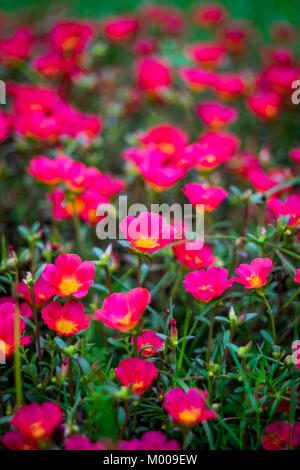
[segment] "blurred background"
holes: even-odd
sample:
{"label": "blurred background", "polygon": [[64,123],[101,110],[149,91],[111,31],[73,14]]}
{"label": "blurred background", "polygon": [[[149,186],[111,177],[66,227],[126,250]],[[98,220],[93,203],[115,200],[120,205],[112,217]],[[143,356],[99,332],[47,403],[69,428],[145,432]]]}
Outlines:
{"label": "blurred background", "polygon": [[[8,12],[19,10],[22,15],[30,14],[38,15],[48,10],[53,10],[53,12],[84,18],[99,18],[111,14],[123,13],[129,10],[134,9],[139,5],[148,2],[144,0],[63,0],[65,1],[57,0],[0,0],[0,8]],[[299,0],[219,0],[219,3],[223,3],[230,11],[234,18],[246,17],[251,20],[267,35],[267,31],[270,21],[279,20],[287,20],[300,26],[299,15],[300,4]],[[206,0],[194,2],[196,0],[171,0],[156,2],[162,5],[171,5],[186,9],[195,4],[210,3]]]}

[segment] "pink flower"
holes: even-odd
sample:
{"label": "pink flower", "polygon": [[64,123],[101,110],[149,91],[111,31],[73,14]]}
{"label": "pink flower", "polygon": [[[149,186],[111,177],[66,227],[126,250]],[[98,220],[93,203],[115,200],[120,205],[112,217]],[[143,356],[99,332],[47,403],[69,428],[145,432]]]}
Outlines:
{"label": "pink flower", "polygon": [[152,93],[157,94],[162,90],[170,87],[172,79],[171,74],[171,66],[164,58],[156,56],[150,57],[144,57],[140,59],[136,62],[135,71],[135,76],[139,86],[143,90]]}
{"label": "pink flower", "polygon": [[284,217],[289,216],[288,226],[292,227],[296,227],[300,225],[300,195],[296,194],[287,197],[286,201],[283,203],[279,198],[275,197],[270,198],[267,203],[267,207],[274,213],[277,218],[280,216]]}
{"label": "pink flower", "polygon": [[[35,284],[33,289],[35,302],[36,306],[40,307],[46,304],[55,294],[54,290],[41,276]],[[32,304],[31,292],[27,285],[23,283],[18,283],[18,294],[23,295],[24,299],[30,304]]]}
{"label": "pink flower", "polygon": [[[164,349],[164,343],[162,339],[154,332],[150,330],[144,330],[142,334],[141,335],[137,337],[137,347],[139,352],[142,348],[144,348],[141,353],[142,356],[146,357],[150,357],[157,354],[159,351]],[[133,344],[134,340],[132,337],[131,341]],[[145,347],[145,346],[150,346],[146,348]],[[153,346],[153,348],[150,347]]]}
{"label": "pink flower", "polygon": [[207,70],[202,70],[201,68],[191,67],[179,67],[178,74],[180,77],[192,91],[197,92],[201,92],[208,88],[212,86],[216,79],[217,75],[211,71]]}
{"label": "pink flower", "polygon": [[195,21],[197,25],[201,27],[210,28],[218,26],[223,23],[227,19],[228,13],[224,6],[218,3],[207,3],[199,5],[195,11]]}
{"label": "pink flower", "polygon": [[112,294],[105,299],[103,303],[103,308],[95,311],[94,319],[101,321],[111,328],[125,332],[134,328],[138,323],[146,307],[150,304],[151,298],[150,292],[146,289],[142,288],[136,288],[129,291],[128,294],[122,292]]}
{"label": "pink flower", "polygon": [[93,38],[94,34],[92,27],[87,24],[82,23],[73,21],[60,22],[55,25],[50,33],[50,39],[55,50],[61,53],[65,54],[69,54],[80,53],[86,48]]}
{"label": "pink flower", "polygon": [[2,439],[2,444],[6,447],[11,450],[39,450],[35,442],[22,435],[21,433],[12,431],[7,431],[4,435]]}
{"label": "pink flower", "polygon": [[195,270],[211,266],[215,262],[216,258],[213,254],[211,246],[204,244],[199,240],[183,243],[178,244],[173,247],[174,254],[181,264],[188,269]]}
{"label": "pink flower", "polygon": [[287,450],[291,447],[293,449],[299,446],[300,442],[300,422],[295,422],[292,426],[288,423],[279,421],[275,421],[267,426],[266,430],[266,434],[262,435],[262,447],[266,450]]}
{"label": "pink flower", "polygon": [[215,186],[205,186],[198,183],[189,183],[184,187],[183,192],[187,197],[192,205],[197,209],[197,205],[204,205],[204,210],[207,212],[211,212],[217,208],[221,203],[228,195],[228,194],[223,188]]}
{"label": "pink flower", "polygon": [[263,286],[267,283],[269,274],[271,270],[275,265],[270,258],[256,258],[249,264],[241,264],[235,271],[239,277],[232,278],[234,282],[242,284],[246,289],[250,289],[254,288],[257,289]]}
{"label": "pink flower", "polygon": [[17,412],[11,421],[11,424],[26,438],[36,442],[44,441],[45,439],[50,438],[54,431],[61,422],[63,417],[61,409],[57,404],[50,402],[46,402],[41,405],[34,403],[22,406]]}
{"label": "pink flower", "polygon": [[171,225],[164,224],[162,216],[156,213],[143,212],[136,218],[132,216],[127,216],[120,224],[120,228],[128,240],[137,251],[152,253],[171,243],[174,239],[176,234],[173,226]]}
{"label": "pink flower", "polygon": [[219,268],[214,266],[207,269],[207,270],[201,269],[203,270],[194,271],[187,274],[183,282],[186,291],[190,293],[197,299],[201,301],[206,303],[220,296],[227,288],[231,287],[232,283],[232,279],[227,279],[228,273],[225,268]]}
{"label": "pink flower", "polygon": [[[17,308],[16,303],[14,299],[10,299],[2,298],[0,304],[0,342],[1,352],[3,352],[2,346],[4,345],[5,356],[8,357],[12,355],[15,349],[14,332],[14,320]],[[32,310],[25,302],[20,304],[20,315],[24,317],[29,318],[32,314]],[[31,337],[29,336],[22,336],[21,339],[21,345],[28,345],[30,341]],[[26,325],[25,321],[21,318],[20,327],[20,334],[22,335],[25,329]]]}
{"label": "pink flower", "polygon": [[31,31],[27,28],[19,28],[13,35],[8,38],[4,38],[0,40],[0,62],[4,63],[4,64],[13,66],[26,59],[29,54],[32,47],[33,41],[33,35]]}
{"label": "pink flower", "polygon": [[199,117],[204,123],[206,125],[214,129],[219,129],[235,121],[238,115],[237,111],[233,108],[224,105],[215,101],[211,101],[209,102],[203,102],[197,106],[196,111]]}
{"label": "pink flower", "polygon": [[66,440],[64,449],[67,450],[106,450],[106,447],[102,444],[101,440],[98,441],[94,443],[90,441],[87,437],[80,435],[76,435],[70,437]]}
{"label": "pink flower", "polygon": [[87,314],[84,314],[84,305],[78,301],[69,300],[63,306],[58,302],[54,301],[50,303],[42,309],[42,317],[44,321],[49,328],[55,330],[59,334],[67,336],[76,334],[80,331],[87,329],[91,321],[91,317]]}
{"label": "pink flower", "polygon": [[115,370],[116,378],[121,382],[123,386],[131,387],[134,394],[141,395],[150,387],[153,381],[157,376],[158,372],[154,364],[143,359],[132,358],[128,358],[121,361],[119,365]]}
{"label": "pink flower", "polygon": [[282,99],[280,95],[273,91],[268,91],[262,90],[257,92],[253,95],[248,98],[248,106],[251,111],[258,117],[265,120],[271,120],[276,119],[279,113]]}
{"label": "pink flower", "polygon": [[296,273],[294,279],[295,282],[300,283],[300,268],[296,270]]}
{"label": "pink flower", "polygon": [[84,297],[88,292],[89,286],[94,283],[93,279],[95,274],[95,268],[93,263],[89,261],[81,262],[81,258],[77,255],[73,254],[62,254],[57,257],[55,264],[48,264],[46,265],[42,274],[43,279],[53,288],[56,294],[65,297],[72,295],[79,298]]}
{"label": "pink flower", "polygon": [[113,42],[123,42],[127,40],[133,36],[137,32],[140,27],[139,21],[135,18],[136,17],[123,15],[123,16],[114,17],[107,19],[103,20],[102,31],[104,36],[109,40]]}
{"label": "pink flower", "polygon": [[133,439],[130,441],[120,441],[118,445],[118,450],[177,450],[181,450],[178,441],[174,440],[168,441],[166,437],[162,432],[158,431],[148,431],[143,434],[140,440],[138,439]]}
{"label": "pink flower", "polygon": [[232,73],[222,73],[217,75],[215,80],[212,85],[212,87],[218,97],[224,100],[231,100],[241,95],[245,92],[246,86],[244,78],[240,74],[230,72]]}
{"label": "pink flower", "polygon": [[295,149],[291,149],[290,154],[290,158],[295,162],[299,164],[300,164],[300,148],[293,148]]}
{"label": "pink flower", "polygon": [[208,393],[203,390],[199,390],[195,388],[191,388],[186,392],[180,388],[174,388],[166,393],[163,406],[175,422],[177,422],[188,427],[196,425],[198,423],[212,419],[217,417],[215,412],[207,408]]}
{"label": "pink flower", "polygon": [[200,65],[206,67],[215,67],[223,61],[226,51],[223,45],[220,43],[214,42],[216,43],[198,43],[192,44],[187,47],[187,54],[190,59],[193,60]]}

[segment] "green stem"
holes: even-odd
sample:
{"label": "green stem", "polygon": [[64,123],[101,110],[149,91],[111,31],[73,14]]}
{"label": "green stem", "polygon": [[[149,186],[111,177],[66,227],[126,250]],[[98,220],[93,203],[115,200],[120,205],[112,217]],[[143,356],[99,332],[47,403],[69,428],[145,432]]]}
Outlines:
{"label": "green stem", "polygon": [[143,286],[142,285],[142,277],[141,273],[142,263],[142,259],[139,255],[138,257],[137,274],[137,282],[139,287]]}
{"label": "green stem", "polygon": [[276,344],[276,329],[274,315],[273,317],[271,307],[264,293],[262,293],[261,296],[262,297],[264,301],[268,312],[270,317],[271,327],[272,329],[273,343]]}
{"label": "green stem", "polygon": [[32,302],[32,307],[34,319],[35,326],[36,342],[37,348],[38,358],[39,364],[38,362],[40,378],[41,381],[42,375],[42,357],[40,341],[40,337],[39,326],[37,309],[35,299],[34,292],[34,288],[32,284],[30,287],[31,298]]}
{"label": "green stem", "polygon": [[289,299],[286,303],[282,306],[281,311],[286,309],[300,294],[300,287]]}
{"label": "green stem", "polygon": [[212,345],[213,333],[214,325],[214,321],[217,308],[217,306],[216,304],[213,308],[211,316],[210,324],[209,325],[209,329],[208,342],[206,359],[208,364],[211,355]]}
{"label": "green stem", "polygon": [[112,294],[112,285],[110,273],[108,266],[105,265],[104,267],[106,278],[106,284],[109,291],[109,294]]}
{"label": "green stem", "polygon": [[16,263],[16,279],[14,289],[16,302],[14,318],[14,366],[15,364],[14,371],[15,384],[16,398],[16,404],[18,408],[22,405],[23,400],[22,383],[21,360],[20,350],[21,324],[21,317],[18,298],[17,295],[17,288],[19,281],[19,276],[18,269]]}

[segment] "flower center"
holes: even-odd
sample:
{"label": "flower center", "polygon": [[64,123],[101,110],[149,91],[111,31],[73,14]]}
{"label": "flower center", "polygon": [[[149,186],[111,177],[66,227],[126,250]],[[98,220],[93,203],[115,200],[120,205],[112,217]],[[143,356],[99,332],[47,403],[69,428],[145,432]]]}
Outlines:
{"label": "flower center", "polygon": [[271,105],[267,105],[265,109],[265,113],[267,117],[274,117],[277,113],[277,108],[275,106]]}
{"label": "flower center", "polygon": [[251,276],[247,277],[246,279],[252,287],[259,287],[261,285],[262,279],[254,273],[252,273]]}
{"label": "flower center", "polygon": [[199,286],[198,289],[199,290],[207,291],[208,289],[211,293],[212,292],[214,291],[212,287],[212,285],[201,285],[203,286]]}
{"label": "flower center", "polygon": [[68,51],[74,49],[74,48],[77,44],[78,40],[78,37],[76,36],[72,36],[64,40],[62,44],[62,48],[64,51]]}
{"label": "flower center", "polygon": [[136,241],[135,245],[136,247],[141,248],[154,248],[160,245],[157,243],[157,239],[153,239],[149,238],[149,239],[144,238],[140,238]]}
{"label": "flower center", "polygon": [[158,148],[163,152],[169,155],[173,155],[175,152],[175,146],[172,144],[167,142],[163,142],[163,143],[158,144]]}
{"label": "flower center", "polygon": [[197,421],[200,417],[202,412],[201,409],[197,409],[194,408],[190,409],[186,409],[178,413],[178,420],[188,425],[193,423]]}
{"label": "flower center", "polygon": [[75,278],[64,278],[59,285],[59,288],[62,294],[67,296],[77,292],[80,289],[81,285]]}
{"label": "flower center", "polygon": [[77,325],[77,324],[72,321],[61,318],[61,319],[57,321],[55,325],[58,332],[62,334],[71,334],[71,333],[76,331]]}
{"label": "flower center", "polygon": [[45,437],[46,433],[46,431],[42,424],[42,421],[38,421],[33,423],[29,426],[32,437],[35,440],[40,440]]}

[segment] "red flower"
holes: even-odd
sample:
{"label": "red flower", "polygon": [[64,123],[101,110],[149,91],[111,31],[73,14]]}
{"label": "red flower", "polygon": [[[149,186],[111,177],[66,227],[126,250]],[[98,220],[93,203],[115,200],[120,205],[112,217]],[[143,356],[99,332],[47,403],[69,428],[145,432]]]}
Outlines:
{"label": "red flower", "polygon": [[236,23],[236,24],[231,25],[225,30],[223,38],[226,50],[234,54],[241,54],[245,49],[247,44],[248,34],[247,27],[243,24]]}
{"label": "red flower", "polygon": [[177,450],[181,450],[178,441],[174,440],[168,441],[166,437],[162,432],[158,431],[149,431],[142,434],[141,440],[137,439],[133,439],[130,441],[120,441],[118,445],[118,450]]}
{"label": "red flower", "polygon": [[210,131],[202,134],[197,142],[186,147],[185,154],[186,158],[191,160],[191,164],[203,171],[210,171],[214,169],[223,162],[229,160],[237,150],[239,143],[239,141],[236,136],[230,133]]}
{"label": "red flower", "polygon": [[195,10],[195,21],[198,26],[203,27],[209,28],[218,26],[223,23],[226,19],[228,14],[227,11],[223,5],[216,3],[208,3],[200,6]]}
{"label": "red flower", "polygon": [[180,77],[187,85],[192,91],[197,92],[202,92],[207,88],[211,87],[217,78],[216,74],[208,70],[203,70],[199,68],[191,67],[182,67],[178,69],[178,74]]}
{"label": "red flower", "polygon": [[42,276],[50,285],[54,290],[56,294],[65,297],[72,295],[79,298],[84,297],[87,293],[90,286],[94,282],[93,280],[95,273],[95,268],[93,263],[89,261],[81,262],[81,258],[77,255],[73,254],[62,254],[57,257],[55,264],[47,264],[44,269]]}
{"label": "red flower", "polygon": [[146,132],[138,134],[138,140],[143,144],[149,146],[154,146],[163,152],[170,156],[175,154],[175,153],[184,149],[188,142],[188,135],[179,128],[173,125],[167,124],[160,124],[160,125],[152,127]]}
{"label": "red flower", "polygon": [[150,57],[145,57],[138,60],[135,67],[135,76],[139,86],[143,90],[155,94],[155,95],[164,89],[169,88],[171,85],[172,78],[171,77],[171,66],[164,58],[156,56]]}
{"label": "red flower", "polygon": [[94,443],[90,441],[87,437],[80,435],[75,435],[77,436],[72,436],[70,437],[66,440],[64,449],[67,450],[98,450],[106,450],[106,447],[102,444],[101,440],[98,441]]}
{"label": "red flower", "polygon": [[228,273],[225,268],[220,268],[213,266],[204,271],[204,269],[196,271],[191,272],[186,275],[183,283],[186,291],[190,293],[197,299],[201,301],[206,303],[220,296],[227,288],[231,287],[232,283],[232,279],[227,279]]}
{"label": "red flower", "polygon": [[295,149],[291,149],[290,154],[290,158],[295,162],[299,164],[300,164],[300,148],[293,148]]}
{"label": "red flower", "polygon": [[196,111],[199,117],[203,122],[206,125],[214,129],[219,129],[233,122],[237,119],[238,114],[236,110],[230,107],[224,105],[220,103],[213,101],[208,102],[203,102],[197,106]]}
{"label": "red flower", "polygon": [[266,430],[266,434],[262,435],[262,445],[265,450],[286,450],[291,447],[293,449],[299,446],[300,442],[300,423],[295,422],[292,426],[288,423],[277,421],[267,426]]}
{"label": "red flower", "polygon": [[223,61],[226,51],[224,47],[221,43],[195,43],[187,47],[187,54],[190,59],[193,60],[202,66],[210,68],[211,67],[215,67]]}
{"label": "red flower", "polygon": [[0,112],[0,142],[4,141],[9,135],[10,133],[10,129],[8,117],[7,118],[6,114],[1,111]]}
{"label": "red flower", "polygon": [[297,269],[295,274],[294,281],[298,283],[300,283],[300,268],[298,269]]}
{"label": "red flower", "polygon": [[102,27],[102,31],[104,36],[111,41],[116,42],[122,42],[127,40],[133,36],[138,30],[140,26],[138,21],[135,17],[131,16],[127,16],[123,15],[123,16],[114,17],[104,20]]}
{"label": "red flower", "polygon": [[[0,304],[0,352],[3,353],[3,345],[4,347],[4,351],[6,358],[12,355],[14,351],[14,319],[16,311],[16,303],[13,299],[7,298],[9,299],[2,298]],[[28,318],[32,315],[32,311],[30,307],[25,303],[20,303],[20,312],[21,316]],[[21,338],[21,345],[28,345],[30,341],[30,336],[25,336]],[[20,334],[22,335],[25,329],[26,325],[25,321],[21,318],[20,327]]]}
{"label": "red flower", "polygon": [[103,322],[108,326],[114,329],[119,330],[124,332],[133,329],[138,323],[146,307],[150,304],[151,298],[150,292],[146,289],[142,288],[135,288],[128,292],[128,294],[122,292],[112,294],[105,299],[103,303],[103,308],[95,311],[94,318],[95,320],[99,320]]}
{"label": "red flower", "polygon": [[22,406],[17,412],[11,421],[11,424],[26,438],[35,442],[40,442],[50,438],[54,431],[62,421],[62,413],[61,409],[57,404],[50,402],[46,402],[41,405],[34,403]]}
{"label": "red flower", "polygon": [[212,419],[217,416],[215,412],[207,408],[206,404],[208,397],[208,393],[203,390],[199,390],[195,388],[191,388],[186,392],[180,388],[175,388],[166,393],[163,406],[172,418],[175,421],[185,426],[193,426],[198,423]]}
{"label": "red flower", "polygon": [[154,364],[143,359],[132,358],[128,358],[121,361],[119,365],[115,370],[116,376],[123,386],[131,386],[133,394],[142,395],[151,385],[151,384],[158,374],[158,372]]}
{"label": "red flower", "polygon": [[277,218],[280,216],[284,217],[289,216],[288,226],[292,227],[296,227],[300,225],[300,195],[296,194],[288,196],[284,204],[279,198],[275,197],[270,198],[267,203],[267,207],[274,213]]}
{"label": "red flower", "polygon": [[[54,290],[41,276],[35,284],[33,289],[34,293],[34,297],[36,306],[40,307],[46,304],[55,294]],[[17,288],[18,294],[23,295],[24,299],[30,304],[32,304],[31,292],[27,285],[23,283],[19,283]]]}
{"label": "red flower", "polygon": [[198,183],[189,183],[184,187],[183,192],[187,197],[192,205],[197,209],[197,205],[204,205],[204,210],[207,212],[211,212],[217,208],[220,204],[228,195],[228,194],[223,188],[215,186],[205,186]]}
{"label": "red flower", "polygon": [[0,40],[0,62],[4,63],[4,64],[13,66],[26,59],[29,54],[32,47],[33,41],[33,34],[29,29],[25,28],[20,28],[12,36]]}
{"label": "red flower", "polygon": [[212,84],[212,87],[217,95],[222,99],[227,100],[231,100],[239,96],[244,93],[246,87],[245,80],[237,73],[223,73],[217,75],[215,80]]}
{"label": "red flower", "polygon": [[234,277],[232,281],[242,284],[246,289],[259,288],[263,286],[267,283],[269,274],[271,270],[275,265],[270,258],[256,258],[249,264],[241,264],[235,271],[239,277]]}
{"label": "red flower", "polygon": [[91,321],[91,317],[87,314],[84,314],[84,305],[78,301],[69,300],[63,306],[58,302],[54,301],[50,303],[42,309],[42,317],[44,321],[49,328],[55,330],[59,334],[67,336],[76,334],[80,331],[87,329]]}
{"label": "red flower", "polygon": [[208,245],[203,243],[199,240],[192,241],[178,244],[173,247],[174,254],[181,264],[187,268],[193,270],[204,268],[211,266],[216,260],[216,256],[213,256],[212,248]]}
{"label": "red flower", "polygon": [[21,433],[12,431],[7,431],[9,432],[5,433],[2,439],[2,444],[6,447],[11,450],[38,450],[38,448],[35,443],[35,442],[22,435]]}
{"label": "red flower", "polygon": [[92,39],[94,35],[93,28],[87,24],[77,22],[73,22],[62,22],[55,25],[50,33],[50,38],[54,49],[61,53],[66,54],[81,53],[87,46]]}
{"label": "red flower", "polygon": [[[145,357],[150,357],[157,354],[160,350],[164,349],[164,343],[162,339],[154,332],[150,330],[144,330],[142,334],[141,335],[137,337],[137,345],[138,351],[139,351],[146,346],[150,346],[142,350],[141,355]],[[133,344],[134,340],[132,337],[131,341]],[[149,347],[153,345],[153,348]]]}
{"label": "red flower", "polygon": [[175,228],[171,225],[164,224],[162,216],[156,213],[143,212],[136,218],[132,216],[127,216],[120,224],[120,228],[128,240],[137,251],[152,253],[171,243],[175,237]]}
{"label": "red flower", "polygon": [[253,95],[248,98],[248,105],[250,110],[258,117],[265,120],[271,120],[276,119],[279,113],[282,99],[280,95],[273,91],[268,91],[262,90],[257,92]]}

